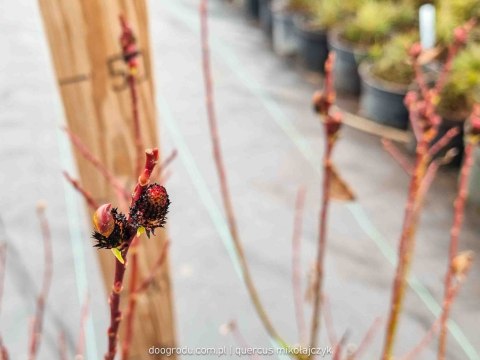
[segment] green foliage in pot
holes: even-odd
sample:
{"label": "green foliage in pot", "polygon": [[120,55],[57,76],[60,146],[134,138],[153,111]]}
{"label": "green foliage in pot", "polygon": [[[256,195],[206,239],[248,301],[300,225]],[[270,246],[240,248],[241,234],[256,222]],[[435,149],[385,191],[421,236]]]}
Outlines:
{"label": "green foliage in pot", "polygon": [[397,35],[391,38],[386,44],[373,46],[370,51],[370,58],[373,62],[371,69],[372,74],[379,79],[393,83],[404,85],[408,85],[414,80],[414,71],[409,57],[408,52],[412,44],[419,39],[417,32],[410,32]]}
{"label": "green foliage in pot", "polygon": [[329,29],[336,25],[344,22],[352,17],[360,6],[361,0],[320,0],[318,1],[312,1],[311,10],[310,8],[311,24],[316,27],[323,29]]}
{"label": "green foliage in pot", "polygon": [[443,45],[448,44],[452,41],[453,35],[453,30],[458,26],[466,22],[472,18],[478,18],[480,15],[480,1],[476,0],[437,0],[437,37],[439,44]]}
{"label": "green foliage in pot", "polygon": [[367,46],[384,41],[396,30],[413,27],[417,19],[415,8],[411,3],[403,2],[384,1],[372,0],[365,0],[361,5],[357,11],[355,16],[351,21],[347,22],[343,28],[342,37],[346,40],[356,45]]}
{"label": "green foliage in pot", "polygon": [[471,110],[473,103],[480,101],[480,44],[472,43],[455,58],[451,72],[443,90],[440,96],[439,111],[442,116],[453,119],[463,119],[467,117]]}

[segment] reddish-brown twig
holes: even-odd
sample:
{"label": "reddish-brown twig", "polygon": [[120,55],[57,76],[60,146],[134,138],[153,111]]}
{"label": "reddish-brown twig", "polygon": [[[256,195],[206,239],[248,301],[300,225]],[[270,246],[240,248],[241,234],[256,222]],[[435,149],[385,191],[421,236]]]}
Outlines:
{"label": "reddish-brown twig", "polygon": [[68,360],[68,355],[66,341],[65,337],[65,333],[63,331],[59,333],[58,342],[59,359],[62,360]]}
{"label": "reddish-brown twig", "polygon": [[139,116],[138,99],[137,79],[138,73],[138,57],[139,51],[137,45],[136,38],[131,27],[128,23],[125,17],[121,14],[120,21],[122,32],[120,38],[120,44],[122,48],[122,56],[128,68],[127,81],[130,93],[135,144],[136,148],[136,159],[135,174],[139,174],[142,169],[144,145],[141,129],[141,125]]}
{"label": "reddish-brown twig", "polygon": [[98,171],[114,189],[118,197],[123,197],[124,199],[128,199],[130,195],[123,185],[120,182],[112,173],[88,148],[83,142],[78,135],[74,134],[69,128],[64,128],[70,139],[72,143],[82,156],[94,166]]}
{"label": "reddish-brown twig", "polygon": [[378,331],[379,328],[383,321],[382,317],[377,317],[367,331],[367,332],[364,337],[361,341],[358,347],[353,354],[352,353],[351,359],[359,359],[364,353],[370,344],[374,336],[376,331]]}
{"label": "reddish-brown twig", "polygon": [[9,354],[7,349],[3,343],[3,340],[1,336],[0,337],[0,360],[9,360]]}
{"label": "reddish-brown twig", "polygon": [[[125,264],[122,264],[117,258],[115,262],[115,272],[112,290],[109,298],[110,310],[110,325],[107,333],[108,335],[108,350],[104,357],[105,360],[113,360],[117,352],[118,334],[119,326],[122,319],[122,313],[120,309],[120,295],[123,289],[123,284],[127,261],[127,254],[131,243],[136,234],[130,239],[128,239],[127,244],[121,251]],[[137,202],[141,195],[143,190],[149,183],[152,172],[158,161],[159,154],[157,149],[146,150],[145,168],[139,178],[132,195],[131,206]]]}
{"label": "reddish-brown twig", "polygon": [[293,234],[292,243],[292,285],[294,298],[296,321],[299,335],[300,343],[304,343],[306,339],[306,327],[303,308],[302,283],[301,266],[301,247],[302,237],[303,213],[305,204],[306,188],[303,186],[298,189],[295,205],[295,213]]}
{"label": "reddish-brown twig", "polygon": [[[470,27],[464,26],[456,29],[455,40],[450,47],[449,54],[446,64],[442,70],[439,81],[433,89],[424,89],[423,78],[418,60],[422,50],[420,44],[415,44],[410,51],[416,73],[416,80],[420,87],[422,97],[414,91],[410,91],[405,98],[405,102],[410,114],[410,118],[417,140],[415,165],[410,182],[408,197],[405,209],[402,229],[398,249],[398,261],[393,284],[391,303],[382,358],[384,360],[391,360],[393,356],[394,345],[405,295],[407,279],[414,252],[416,231],[425,194],[425,177],[432,158],[430,154],[431,144],[437,135],[441,119],[436,110],[439,95],[444,85],[443,79],[449,74],[451,67],[450,65],[458,51],[465,43]],[[441,142],[438,146],[438,150],[441,150],[440,146],[445,144]],[[432,171],[437,172],[434,167]]]}
{"label": "reddish-brown twig", "polygon": [[246,286],[255,309],[264,327],[272,339],[284,348],[288,348],[288,346],[275,329],[271,321],[262,304],[252,278],[250,272],[244,253],[243,246],[238,233],[234,210],[230,195],[221,149],[216,116],[214,100],[214,93],[210,61],[208,21],[208,0],[202,0],[200,4],[201,37],[202,51],[202,62],[205,90],[205,95],[210,134],[213,148],[213,152],[216,169],[219,180],[224,209],[227,219],[229,229],[238,259],[244,282]]}
{"label": "reddish-brown twig", "polygon": [[382,139],[382,144],[384,148],[391,156],[402,168],[408,175],[412,175],[413,169],[413,167],[410,161],[393,143],[393,142],[387,139]]}
{"label": "reddish-brown twig", "polygon": [[92,195],[85,189],[82,186],[79,182],[79,181],[71,177],[69,173],[63,170],[63,174],[66,179],[74,188],[76,190],[82,195],[84,199],[87,203],[91,210],[96,210],[99,206],[98,202],[96,202]]}
{"label": "reddish-brown twig", "polygon": [[[417,359],[421,352],[430,344],[433,339],[435,334],[439,332],[443,318],[446,304],[444,304],[444,310],[439,318],[435,320],[431,327],[427,332],[422,338],[416,346],[405,355],[399,358],[402,360],[412,360]],[[449,307],[453,303],[459,292],[466,276],[470,269],[471,263],[472,262],[468,262],[463,270],[463,277],[449,288],[449,293],[445,295],[448,296],[447,302]],[[468,256],[470,254],[465,254]]]}
{"label": "reddish-brown twig", "polygon": [[87,295],[81,311],[80,325],[80,329],[76,347],[76,358],[83,359],[85,350],[85,339],[86,323],[88,319],[89,313],[89,296]]}
{"label": "reddish-brown twig", "polygon": [[457,127],[448,130],[438,141],[433,144],[429,150],[429,155],[430,157],[434,157],[436,155],[450,143],[454,137],[458,135],[460,133],[460,129]]}
{"label": "reddish-brown twig", "polygon": [[231,333],[234,338],[236,342],[240,347],[240,348],[244,349],[245,355],[249,355],[249,356],[252,360],[256,360],[260,359],[258,355],[254,353],[252,354],[251,352],[247,352],[248,349],[251,349],[251,347],[242,333],[238,327],[237,323],[233,320],[228,323],[223,325],[221,330],[224,336],[230,333]]}
{"label": "reddish-brown twig", "polygon": [[172,173],[168,170],[168,168],[172,162],[176,159],[177,155],[177,151],[175,148],[162,162],[155,170],[153,176],[152,174],[152,179],[157,179],[155,180],[161,184],[167,183],[166,182]]}
{"label": "reddish-brown twig", "polygon": [[334,326],[333,318],[332,314],[331,305],[328,297],[324,295],[323,298],[324,305],[323,308],[323,314],[325,321],[325,325],[327,332],[330,344],[333,346],[338,343],[337,337]]}
{"label": "reddish-brown twig", "polygon": [[342,336],[339,342],[334,345],[332,360],[339,360],[342,358],[342,354],[344,346],[349,336],[349,331],[347,330]]}
{"label": "reddish-brown twig", "polygon": [[323,174],[322,199],[318,225],[318,241],[317,254],[315,266],[315,274],[312,287],[313,291],[313,306],[310,337],[310,348],[316,348],[318,335],[320,324],[321,302],[322,296],[325,254],[327,242],[327,235],[328,213],[330,201],[332,174],[333,170],[332,158],[332,154],[342,122],[341,114],[331,114],[330,109],[335,101],[336,94],[333,88],[333,75],[334,53],[331,52],[325,64],[325,88],[323,93],[319,92],[315,93],[313,101],[315,110],[322,116],[323,120],[325,136],[325,150],[323,160]]}
{"label": "reddish-brown twig", "polygon": [[32,322],[28,359],[33,360],[37,357],[38,352],[41,341],[43,326],[44,313],[46,301],[49,293],[53,271],[53,259],[51,233],[49,225],[45,215],[45,204],[39,203],[37,207],[37,212],[40,224],[44,247],[44,271],[41,290],[37,300],[37,304],[35,316]]}
{"label": "reddish-brown twig", "polygon": [[458,251],[459,239],[464,217],[464,213],[468,192],[468,183],[474,160],[474,151],[478,144],[480,128],[480,105],[476,105],[470,119],[471,127],[470,132],[467,136],[463,163],[461,169],[457,195],[454,204],[454,219],[450,233],[450,240],[448,269],[445,276],[445,290],[443,304],[443,310],[440,322],[440,334],[438,354],[438,360],[445,360],[447,333],[447,322],[454,295],[453,288],[454,286],[453,281],[460,271],[465,272],[466,269],[455,269],[455,261],[458,256]]}
{"label": "reddish-brown twig", "polygon": [[130,290],[128,305],[126,312],[125,327],[125,335],[123,340],[122,349],[122,353],[121,358],[124,360],[128,360],[131,345],[131,341],[133,336],[134,320],[136,301],[138,294],[136,293],[138,278],[138,246],[139,238],[137,235],[133,240],[130,246],[130,251],[131,267],[129,288]]}

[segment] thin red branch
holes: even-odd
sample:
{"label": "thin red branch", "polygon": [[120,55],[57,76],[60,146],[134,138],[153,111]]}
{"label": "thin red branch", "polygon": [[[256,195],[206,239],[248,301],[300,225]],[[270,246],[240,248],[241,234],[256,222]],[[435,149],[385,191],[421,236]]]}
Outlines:
{"label": "thin red branch", "polygon": [[454,220],[450,232],[449,265],[445,277],[445,291],[443,305],[443,311],[441,316],[439,350],[438,356],[439,360],[445,359],[446,349],[447,327],[447,322],[453,301],[452,296],[452,283],[455,276],[454,262],[458,252],[459,239],[461,230],[463,224],[465,207],[468,193],[468,182],[474,161],[473,152],[477,145],[472,141],[467,141],[463,163],[461,170],[457,196],[454,203]]}
{"label": "thin red branch", "polygon": [[[123,289],[123,284],[127,261],[127,255],[129,248],[128,244],[121,252],[126,264],[122,264],[117,258],[115,262],[115,272],[112,290],[109,298],[110,310],[110,325],[108,329],[108,350],[104,357],[104,360],[113,360],[117,352],[118,336],[119,326],[122,319],[122,313],[120,309],[120,295]],[[131,205],[132,207],[140,197],[144,188],[149,184],[151,175],[154,168],[158,161],[159,153],[157,148],[146,150],[145,154],[146,156],[144,169],[142,173],[139,177],[132,196]],[[126,243],[130,244],[136,235],[136,234]]]}
{"label": "thin red branch", "polygon": [[210,60],[208,19],[208,0],[201,0],[200,5],[201,38],[202,50],[202,65],[205,89],[205,96],[210,134],[213,148],[213,152],[216,169],[219,180],[223,204],[230,232],[239,262],[244,282],[246,286],[255,309],[264,327],[272,339],[284,348],[288,348],[288,346],[279,335],[272,323],[262,304],[258,293],[253,281],[244,253],[243,247],[238,233],[234,210],[230,194],[222,153],[219,136],[214,101],[214,93]]}
{"label": "thin red branch", "polygon": [[8,351],[6,347],[3,343],[3,340],[1,336],[0,337],[0,360],[9,360],[9,355]]}
{"label": "thin red branch", "polygon": [[323,309],[323,313],[325,321],[325,324],[330,344],[333,346],[338,342],[335,330],[333,319],[330,302],[327,296],[323,297],[324,304]]}
{"label": "thin red branch", "polygon": [[436,320],[429,329],[416,346],[409,352],[404,356],[399,359],[404,360],[413,360],[418,358],[418,357],[425,348],[430,344],[433,339],[434,335],[438,332],[440,323],[440,319],[436,319]]}
{"label": "thin red branch", "polygon": [[91,210],[95,210],[100,206],[98,202],[96,202],[92,195],[79,183],[79,181],[71,177],[71,176],[68,172],[64,171],[63,170],[63,174],[66,179],[74,188],[76,190],[82,195],[84,199],[87,203]]}
{"label": "thin red branch", "polygon": [[86,324],[88,319],[89,313],[89,296],[87,295],[81,311],[80,326],[79,336],[78,337],[76,349],[76,358],[83,359],[85,350],[85,338]]}
{"label": "thin red branch", "polygon": [[114,189],[119,197],[123,197],[124,199],[128,199],[130,195],[123,185],[120,182],[112,173],[88,148],[83,142],[78,135],[74,134],[69,128],[64,128],[72,143],[82,156],[95,167],[98,171]]}
{"label": "thin red branch", "polygon": [[371,325],[367,331],[364,337],[361,341],[358,347],[351,357],[353,359],[360,359],[368,347],[371,343],[373,339],[375,334],[379,329],[381,324],[382,324],[383,320],[381,317],[377,317]]}
{"label": "thin red branch", "polygon": [[318,241],[317,254],[315,266],[315,273],[313,281],[313,307],[311,323],[310,340],[309,344],[311,348],[316,348],[320,326],[321,305],[323,293],[324,266],[327,241],[328,211],[329,209],[333,171],[332,154],[342,123],[341,114],[330,114],[330,109],[334,102],[336,96],[333,86],[333,67],[335,56],[331,51],[325,64],[325,88],[323,93],[315,93],[313,98],[315,108],[324,119],[325,149],[323,160],[323,172],[322,199],[318,225]]}
{"label": "thin red branch", "polygon": [[[240,330],[236,322],[232,321],[226,325],[228,327],[228,331],[232,334],[237,344],[242,348],[246,350],[251,348],[251,347],[245,337]],[[258,355],[256,354],[252,354],[248,356],[253,360],[258,360],[260,359]]]}
{"label": "thin red branch", "polygon": [[459,127],[455,127],[450,129],[436,142],[430,147],[429,152],[429,156],[433,158],[436,155],[450,143],[452,139],[460,133],[460,129]]}
{"label": "thin red branch", "polygon": [[41,290],[37,300],[37,306],[35,316],[32,323],[32,331],[30,337],[29,353],[28,358],[30,360],[34,360],[37,356],[41,340],[43,328],[44,313],[46,301],[49,293],[53,272],[53,254],[50,227],[45,215],[45,204],[38,204],[37,209],[37,213],[40,223],[40,224],[44,247],[44,271]]}
{"label": "thin red branch", "polygon": [[413,170],[413,166],[408,158],[389,140],[387,139],[382,139],[382,144],[384,148],[392,157],[402,168],[408,175],[412,175]]}
{"label": "thin red branch", "polygon": [[134,317],[138,295],[139,296],[142,292],[146,291],[154,279],[156,274],[164,263],[166,259],[169,242],[165,241],[159,256],[155,262],[146,278],[138,285],[138,253],[137,255],[138,237],[136,237],[132,243],[131,248],[132,269],[129,286],[131,291],[126,313],[127,314],[126,318],[125,333],[122,349],[122,354],[121,359],[128,360],[129,356],[131,343],[133,337],[135,317]]}
{"label": "thin red branch", "polygon": [[135,292],[138,294],[143,292],[147,290],[154,280],[156,274],[165,262],[168,252],[168,250],[170,243],[169,241],[165,241],[165,242],[159,256],[150,270],[149,274],[144,278],[138,287]]}
{"label": "thin red branch", "polygon": [[443,68],[441,72],[440,77],[435,86],[435,93],[440,94],[446,84],[447,80],[452,68],[454,60],[460,50],[463,48],[467,41],[469,35],[472,30],[476,24],[476,20],[472,18],[467,22],[463,25],[458,27],[454,30],[454,39],[453,43],[449,46],[447,58],[444,64]]}
{"label": "thin red branch", "polygon": [[176,158],[178,153],[176,149],[174,149],[159,165],[156,169],[152,178],[159,179],[158,183],[159,182],[162,183],[166,174],[165,174],[167,169],[170,165]]}
{"label": "thin red branch", "polygon": [[305,203],[306,189],[303,185],[299,189],[297,193],[295,205],[295,214],[293,235],[292,242],[292,284],[294,299],[296,319],[300,342],[303,344],[306,339],[306,325],[304,315],[302,290],[301,257],[302,228],[303,224],[303,215]]}
{"label": "thin red branch", "polygon": [[125,335],[123,340],[122,349],[121,359],[128,360],[130,352],[132,338],[133,338],[134,323],[134,319],[136,303],[137,297],[138,295],[136,291],[139,274],[138,273],[138,246],[139,238],[137,235],[133,240],[130,246],[131,263],[130,282],[129,287],[130,291],[126,313],[125,326]]}
{"label": "thin red branch", "polygon": [[68,356],[67,349],[66,341],[64,332],[63,331],[59,334],[58,343],[59,359],[62,360],[68,360]]}
{"label": "thin red branch", "polygon": [[339,360],[342,358],[342,354],[344,346],[348,338],[349,334],[348,329],[342,336],[339,342],[335,344],[333,351],[332,360]]}

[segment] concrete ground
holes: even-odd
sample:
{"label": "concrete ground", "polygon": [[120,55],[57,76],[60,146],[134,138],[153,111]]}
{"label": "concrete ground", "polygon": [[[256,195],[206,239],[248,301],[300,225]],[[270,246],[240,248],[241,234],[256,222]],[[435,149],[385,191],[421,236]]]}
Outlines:
{"label": "concrete ground", "polygon": [[[0,187],[1,241],[8,241],[9,251],[6,291],[0,322],[0,329],[15,359],[25,357],[29,315],[33,312],[35,295],[42,266],[42,251],[33,207],[40,197],[48,201],[55,242],[55,275],[47,313],[47,329],[39,359],[55,359],[58,333],[64,330],[71,347],[77,337],[80,307],[88,288],[93,312],[87,333],[88,359],[100,359],[105,346],[104,331],[106,327],[105,299],[93,250],[87,244],[88,230],[79,199],[63,182],[59,170],[72,165],[67,141],[57,130],[63,116],[37,6],[34,0],[21,0],[14,2],[0,1],[0,44],[3,52],[0,67]],[[261,297],[279,332],[291,343],[298,342],[291,286],[291,243],[295,194],[300,185],[308,188],[301,259],[305,277],[314,260],[321,183],[322,127],[310,108],[311,95],[318,87],[299,67],[274,55],[267,40],[254,23],[245,18],[240,7],[219,0],[211,0],[211,41],[219,125],[227,170],[246,254]],[[180,152],[167,187],[173,200],[169,226],[179,345],[194,347],[236,346],[233,336],[220,333],[221,326],[234,318],[250,347],[271,347],[232,262],[231,242],[225,225],[208,133],[200,59],[198,1],[187,0],[149,2],[161,136],[166,151],[175,148]],[[338,337],[348,332],[348,343],[358,344],[375,317],[387,315],[398,239],[408,183],[406,174],[382,149],[378,138],[346,127],[334,155],[338,169],[356,192],[358,200],[353,204],[335,203],[331,208],[325,291],[331,305],[333,324]],[[439,314],[457,172],[447,168],[439,174],[428,197],[419,232],[414,266],[395,353],[402,355],[416,344]],[[477,262],[453,310],[448,359],[480,359],[479,321],[480,266]],[[469,208],[460,247],[479,252],[477,212]],[[376,359],[382,346],[384,323],[367,351],[366,359]],[[419,358],[435,359],[435,340]],[[330,346],[323,324],[320,345]],[[310,305],[304,305],[308,320]]]}

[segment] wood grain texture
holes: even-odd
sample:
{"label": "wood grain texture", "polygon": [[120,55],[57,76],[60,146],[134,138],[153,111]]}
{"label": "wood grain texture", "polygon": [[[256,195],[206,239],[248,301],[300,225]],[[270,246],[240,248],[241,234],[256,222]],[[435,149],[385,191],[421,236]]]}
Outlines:
{"label": "wood grain texture", "polygon": [[[78,135],[95,155],[130,188],[135,182],[138,175],[133,174],[136,160],[130,96],[127,88],[115,90],[123,81],[122,77],[111,76],[108,64],[109,59],[121,53],[119,42],[120,28],[118,16],[124,13],[135,32],[142,55],[140,59],[140,76],[147,74],[147,80],[138,83],[139,107],[143,140],[146,147],[158,146],[154,95],[153,76],[150,55],[147,8],[144,0],[38,0],[42,14],[68,125],[73,132]],[[152,346],[175,346],[175,332],[170,279],[167,260],[156,276],[154,285],[138,299],[135,333],[130,359],[142,359],[147,357],[148,348]],[[82,185],[88,189],[99,203],[110,202],[115,204],[113,191],[92,166],[80,154],[75,153]],[[139,248],[140,274],[146,276],[162,248],[165,235],[143,240]],[[109,251],[99,251],[99,258],[105,281],[108,288],[113,278],[114,260]],[[123,61],[115,61],[116,70],[126,70]]]}

